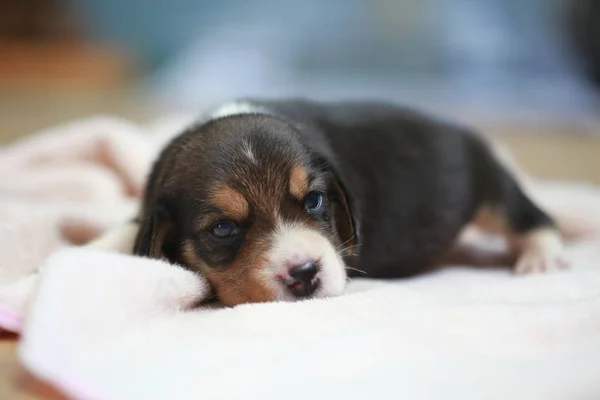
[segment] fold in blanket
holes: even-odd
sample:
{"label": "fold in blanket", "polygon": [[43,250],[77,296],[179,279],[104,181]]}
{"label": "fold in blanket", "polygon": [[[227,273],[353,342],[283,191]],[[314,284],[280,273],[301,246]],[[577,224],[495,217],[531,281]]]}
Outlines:
{"label": "fold in blanket", "polygon": [[86,243],[135,215],[149,168],[161,146],[193,118],[186,116],[172,116],[144,129],[127,121],[109,117],[96,117],[78,121],[41,132],[0,150],[0,288],[0,328],[19,332],[29,295],[33,291],[39,266],[54,250]]}
{"label": "fold in blanket", "polygon": [[[74,398],[93,399],[238,398],[242,399],[359,398],[587,399],[600,398],[600,189],[580,184],[543,182],[521,175],[530,193],[556,217],[564,231],[574,239],[567,248],[571,269],[549,274],[516,277],[507,269],[454,265],[414,279],[394,281],[354,280],[341,297],[300,302],[245,305],[226,309],[216,306],[196,306],[211,293],[202,277],[167,262],[134,257],[126,253],[127,243],[111,248],[115,241],[104,238],[81,247],[133,216],[148,168],[163,143],[190,120],[188,115],[144,127],[109,118],[95,118],[52,129],[0,151],[1,216],[0,327],[22,334],[18,356],[29,371]],[[491,253],[502,249],[503,243],[469,230],[463,240]]]}

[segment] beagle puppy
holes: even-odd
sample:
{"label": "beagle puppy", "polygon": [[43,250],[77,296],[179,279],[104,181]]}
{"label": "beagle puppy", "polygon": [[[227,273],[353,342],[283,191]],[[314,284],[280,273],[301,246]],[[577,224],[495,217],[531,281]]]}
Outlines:
{"label": "beagle puppy", "polygon": [[470,222],[485,230],[503,234],[517,256],[516,270],[522,273],[563,268],[561,239],[552,219],[531,200],[481,137],[466,129],[384,102],[352,102],[324,103],[291,99],[287,100],[242,100],[217,108],[168,144],[152,167],[137,224],[133,254],[164,259],[201,273],[210,283],[218,299],[226,305],[335,296],[343,292],[348,277],[397,278],[418,274],[435,265],[452,247],[463,228]]}

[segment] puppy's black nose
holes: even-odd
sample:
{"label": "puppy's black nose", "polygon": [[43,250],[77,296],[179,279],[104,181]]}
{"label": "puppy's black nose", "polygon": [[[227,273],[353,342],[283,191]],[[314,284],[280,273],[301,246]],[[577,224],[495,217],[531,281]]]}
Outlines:
{"label": "puppy's black nose", "polygon": [[317,276],[319,269],[319,264],[313,261],[310,261],[300,265],[293,267],[289,270],[289,274],[294,281],[291,285],[289,285],[291,291],[295,296],[300,297],[308,296],[314,292],[318,286],[319,280]]}

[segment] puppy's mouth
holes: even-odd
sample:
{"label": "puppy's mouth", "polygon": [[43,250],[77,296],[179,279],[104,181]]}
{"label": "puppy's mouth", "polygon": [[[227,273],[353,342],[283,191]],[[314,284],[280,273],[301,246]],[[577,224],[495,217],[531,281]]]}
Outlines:
{"label": "puppy's mouth", "polygon": [[304,282],[294,282],[286,285],[290,293],[298,299],[306,298],[314,294],[320,286],[321,282],[319,277],[315,275],[310,281]]}

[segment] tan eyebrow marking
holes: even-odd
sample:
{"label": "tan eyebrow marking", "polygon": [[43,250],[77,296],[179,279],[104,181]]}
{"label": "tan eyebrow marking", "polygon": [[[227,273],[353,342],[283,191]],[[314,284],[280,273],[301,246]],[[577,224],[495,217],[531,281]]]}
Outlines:
{"label": "tan eyebrow marking", "polygon": [[211,194],[211,199],[217,207],[234,219],[239,220],[243,220],[248,217],[249,209],[249,205],[244,196],[234,189],[228,186],[220,186]]}
{"label": "tan eyebrow marking", "polygon": [[199,271],[204,273],[207,269],[204,263],[197,255],[194,244],[190,240],[186,240],[182,246],[181,256],[183,264],[194,271]]}
{"label": "tan eyebrow marking", "polygon": [[303,167],[299,165],[294,165],[291,170],[290,174],[289,183],[289,190],[292,195],[293,196],[301,200],[305,197],[308,191],[308,174],[307,170]]}

